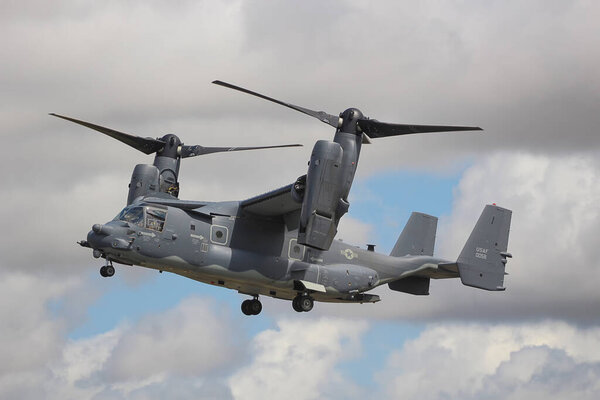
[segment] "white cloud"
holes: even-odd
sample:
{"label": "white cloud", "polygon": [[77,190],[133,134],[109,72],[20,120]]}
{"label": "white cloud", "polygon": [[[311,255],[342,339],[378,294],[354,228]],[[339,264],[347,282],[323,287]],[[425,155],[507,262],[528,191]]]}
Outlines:
{"label": "white cloud", "polygon": [[[377,379],[385,386],[388,398],[397,398],[400,393],[405,399],[482,398],[509,398],[558,399],[568,397],[595,399],[600,392],[598,381],[600,373],[600,332],[598,328],[580,329],[561,322],[544,322],[546,323],[515,325],[441,324],[430,326],[417,338],[404,343],[403,349],[394,351]],[[581,341],[592,347],[582,346]]]}
{"label": "white cloud", "polygon": [[[7,304],[0,311],[8,330],[0,330],[1,339],[12,344],[3,348],[4,368],[0,373],[0,396],[10,398],[160,398],[167,396],[182,398],[254,398],[277,397],[310,399],[315,398],[362,398],[373,389],[352,381],[342,371],[345,363],[363,359],[373,349],[366,328],[379,329],[375,324],[359,319],[321,318],[279,319],[274,328],[261,331],[252,338],[239,332],[238,325],[220,305],[211,300],[192,298],[167,311],[147,316],[138,322],[124,325],[90,338],[75,340],[65,340],[67,322],[46,310],[47,299],[66,295],[74,283],[65,285],[42,283],[26,276],[3,279],[2,287],[19,306],[24,315],[13,312],[15,305]],[[600,327],[583,328],[564,322],[551,321],[534,324],[482,324],[440,323],[428,326],[417,338],[404,342],[401,348],[390,347],[387,361],[375,369],[380,388],[379,397],[433,399],[450,398],[563,398],[569,394],[584,399],[595,399],[600,392]],[[35,294],[29,304],[22,292]],[[362,372],[368,376],[374,369],[371,364]],[[23,337],[16,339],[15,332]]]}
{"label": "white cloud", "polygon": [[3,295],[0,305],[0,343],[0,357],[3,361],[0,366],[0,398],[35,398],[46,397],[53,378],[49,365],[60,357],[67,343],[66,335],[71,328],[82,320],[85,310],[98,294],[94,288],[85,287],[85,282],[76,276],[56,276],[48,271],[40,274],[32,274],[14,269],[10,270],[3,263],[0,275],[0,291]]}
{"label": "white cloud", "polygon": [[61,362],[54,366],[57,377],[61,378],[70,385],[74,385],[79,381],[89,378],[94,373],[101,369],[104,364],[109,358],[124,332],[124,328],[119,328],[94,336],[90,338],[70,341],[64,348]]}
{"label": "white cloud", "polygon": [[[47,398],[147,398],[163,392],[180,393],[185,398],[199,398],[193,396],[214,393],[228,394],[226,383],[221,375],[231,370],[245,353],[238,347],[247,337],[236,336],[226,309],[210,300],[190,298],[168,311],[150,315],[135,324],[124,325],[90,338],[66,341],[66,323],[52,314],[39,315],[43,310],[37,311],[23,304],[17,314],[2,310],[3,327],[0,338],[11,345],[2,347],[2,360],[8,360],[0,371],[0,398],[38,398],[43,394]],[[37,296],[30,296],[38,309],[43,309],[44,304],[38,287]],[[22,288],[14,278],[10,283],[16,289]],[[35,288],[30,284],[27,289]]]}
{"label": "white cloud", "polygon": [[[0,374],[0,397],[44,398],[161,398],[165,396],[181,398],[262,398],[265,394],[295,398],[335,398],[340,394],[359,398],[364,389],[343,377],[338,368],[343,362],[363,357],[361,340],[367,328],[366,322],[335,319],[305,320],[282,320],[277,322],[277,328],[262,331],[253,338],[239,332],[239,322],[234,323],[228,315],[229,311],[214,301],[191,297],[169,311],[149,315],[136,323],[126,324],[89,338],[67,341],[64,321],[51,314],[42,316],[33,314],[31,308],[22,309],[40,325],[35,328],[21,319],[11,321],[8,310],[2,310],[1,316],[11,329],[0,333],[11,346],[3,348],[2,360],[15,360],[4,364]],[[18,340],[10,334],[15,332],[23,337]],[[43,346],[36,340],[38,336],[44,339]],[[12,280],[12,287],[23,289]],[[27,329],[36,334],[22,334]],[[34,297],[38,303],[41,297]]]}
{"label": "white cloud", "polygon": [[487,378],[482,391],[472,397],[484,396],[491,399],[562,399],[567,398],[596,399],[600,393],[600,385],[598,384],[600,376],[600,363],[577,363],[563,351],[551,349],[546,347],[538,347],[536,348],[526,348],[512,355],[510,360],[500,365],[496,374]]}
{"label": "white cloud", "polygon": [[185,377],[192,376],[201,376],[226,365],[237,356],[236,337],[233,333],[226,309],[206,299],[191,299],[183,302],[175,308],[167,312],[148,316],[129,329],[126,329],[113,350],[104,369],[111,381],[133,381],[150,378],[156,375],[169,374]]}
{"label": "white cloud", "polygon": [[594,157],[577,155],[552,157],[517,154],[500,153],[482,159],[466,171],[458,187],[451,219],[441,230],[440,254],[452,256],[458,253],[484,205],[493,202],[513,210],[513,215],[508,249],[515,257],[507,264],[506,292],[499,294],[475,295],[461,298],[465,301],[452,304],[458,308],[468,302],[477,302],[478,307],[497,315],[521,317],[541,316],[590,321],[595,319],[593,309],[600,306],[600,297],[593,282],[600,280],[600,266],[595,251],[597,239],[600,235],[600,188],[600,168]]}
{"label": "white cloud", "polygon": [[370,242],[373,226],[363,222],[348,215],[345,215],[340,221],[336,238],[341,239],[345,242],[355,245],[359,245],[363,246]]}
{"label": "white cloud", "polygon": [[[3,300],[0,304],[0,342],[5,343],[0,348],[0,359],[5,360],[0,366],[0,376],[8,374],[17,373],[41,367],[50,359],[60,353],[63,340],[69,322],[64,319],[53,316],[49,303],[68,299],[69,294],[78,290],[81,282],[78,278],[56,279],[46,275],[43,279],[17,271],[9,272],[3,271],[0,275],[0,291],[3,295]],[[90,301],[82,296],[79,303],[83,306]]]}
{"label": "white cloud", "polygon": [[284,398],[289,399],[307,399],[360,397],[357,387],[351,382],[345,380],[336,368],[338,364],[361,355],[361,347],[360,340],[367,327],[365,322],[341,320],[328,318],[316,320],[279,320],[277,330],[266,330],[257,335],[253,340],[251,351],[253,359],[250,365],[238,371],[229,380],[233,396],[237,399]]}

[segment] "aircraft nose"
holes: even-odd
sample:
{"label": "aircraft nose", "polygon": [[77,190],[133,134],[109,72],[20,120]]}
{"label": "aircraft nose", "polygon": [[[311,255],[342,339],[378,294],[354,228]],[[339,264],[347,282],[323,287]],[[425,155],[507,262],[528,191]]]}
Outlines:
{"label": "aircraft nose", "polygon": [[102,247],[102,241],[106,236],[107,235],[102,235],[98,233],[94,229],[89,232],[88,233],[87,237],[87,241],[91,246],[92,248],[96,249]]}
{"label": "aircraft nose", "polygon": [[99,235],[108,236],[114,233],[114,228],[110,226],[101,224],[94,224],[92,227],[92,231],[97,234]]}
{"label": "aircraft nose", "polygon": [[130,249],[130,246],[133,239],[128,240],[125,234],[128,231],[124,228],[104,224],[94,224],[91,231],[87,234],[87,241],[92,248],[97,249],[104,249],[109,248],[125,250]]}
{"label": "aircraft nose", "polygon": [[109,236],[114,233],[114,229],[111,227],[104,224],[94,224],[91,231],[88,232],[87,239],[88,243],[95,249],[104,247],[111,242],[109,241],[107,242]]}

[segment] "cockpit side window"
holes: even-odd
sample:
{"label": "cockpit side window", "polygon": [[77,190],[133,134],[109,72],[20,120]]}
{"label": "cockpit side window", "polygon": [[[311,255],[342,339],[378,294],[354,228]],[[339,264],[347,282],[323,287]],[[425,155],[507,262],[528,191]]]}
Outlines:
{"label": "cockpit side window", "polygon": [[146,207],[146,223],[145,228],[153,230],[160,232],[162,232],[165,223],[166,215],[166,210],[150,207]]}

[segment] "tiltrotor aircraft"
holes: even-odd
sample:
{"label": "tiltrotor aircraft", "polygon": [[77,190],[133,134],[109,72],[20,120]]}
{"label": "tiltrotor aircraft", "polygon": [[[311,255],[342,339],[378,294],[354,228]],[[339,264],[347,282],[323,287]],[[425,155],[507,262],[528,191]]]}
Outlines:
{"label": "tiltrotor aircraft", "polygon": [[80,245],[93,249],[93,256],[107,260],[99,273],[106,278],[115,275],[113,263],[135,265],[178,274],[204,283],[229,288],[252,297],[242,302],[241,308],[245,315],[258,315],[262,309],[260,295],[291,301],[294,311],[310,312],[315,302],[373,303],[380,300],[379,296],[365,292],[386,283],[391,290],[417,295],[429,295],[430,279],[460,278],[464,285],[494,291],[503,290],[507,250],[511,211],[495,205],[486,206],[457,260],[445,260],[433,256],[437,218],[417,212],[412,214],[389,256],[375,252],[372,246],[362,249],[334,239],[340,219],[349,209],[348,196],[357,167],[361,146],[374,138],[431,132],[481,130],[477,127],[391,124],[367,118],[357,108],[349,108],[337,116],[293,105],[220,81],[213,81],[218,85],[244,92],[290,108],[318,119],[336,129],[333,140],[320,140],[314,145],[307,173],[288,185],[243,201],[211,202],[180,200],[178,176],[181,159],[218,152],[257,149],[265,147],[235,148],[186,145],[176,136],[169,134],[157,139],[139,137],[64,116],[51,114],[101,132],[147,154],[156,154],[152,165],[142,164],[135,166],[131,179],[126,207],[110,222],[95,225]]}

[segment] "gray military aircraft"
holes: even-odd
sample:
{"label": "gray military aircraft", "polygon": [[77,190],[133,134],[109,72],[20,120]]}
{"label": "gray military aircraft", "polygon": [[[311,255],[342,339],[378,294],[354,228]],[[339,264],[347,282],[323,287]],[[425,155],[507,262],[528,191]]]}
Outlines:
{"label": "gray military aircraft", "polygon": [[262,309],[260,295],[291,301],[294,311],[307,312],[313,308],[314,302],[374,303],[380,300],[379,296],[365,292],[386,283],[391,290],[417,295],[429,295],[430,279],[460,278],[464,285],[494,291],[503,290],[506,260],[510,255],[507,250],[511,211],[495,205],[486,206],[457,260],[445,260],[433,256],[437,218],[417,212],[412,214],[389,256],[375,252],[371,244],[365,250],[334,239],[340,219],[349,209],[348,196],[356,170],[362,144],[370,143],[372,138],[432,132],[482,130],[478,127],[390,124],[367,118],[357,108],[349,108],[337,116],[293,105],[220,81],[213,81],[218,85],[244,92],[312,116],[336,129],[333,141],[319,139],[314,146],[307,173],[289,185],[243,201],[205,202],[178,199],[179,188],[178,175],[182,158],[221,152],[292,146],[244,147],[205,147],[198,145],[185,145],[177,136],[170,134],[156,139],[139,137],[61,115],[51,114],[101,132],[147,154],[156,154],[152,165],[142,164],[135,166],[130,183],[126,207],[110,222],[94,225],[80,245],[92,249],[94,257],[107,260],[100,270],[101,276],[110,277],[116,272],[113,263],[139,266],[178,274],[204,283],[229,288],[252,297],[242,302],[242,313],[256,316]]}

